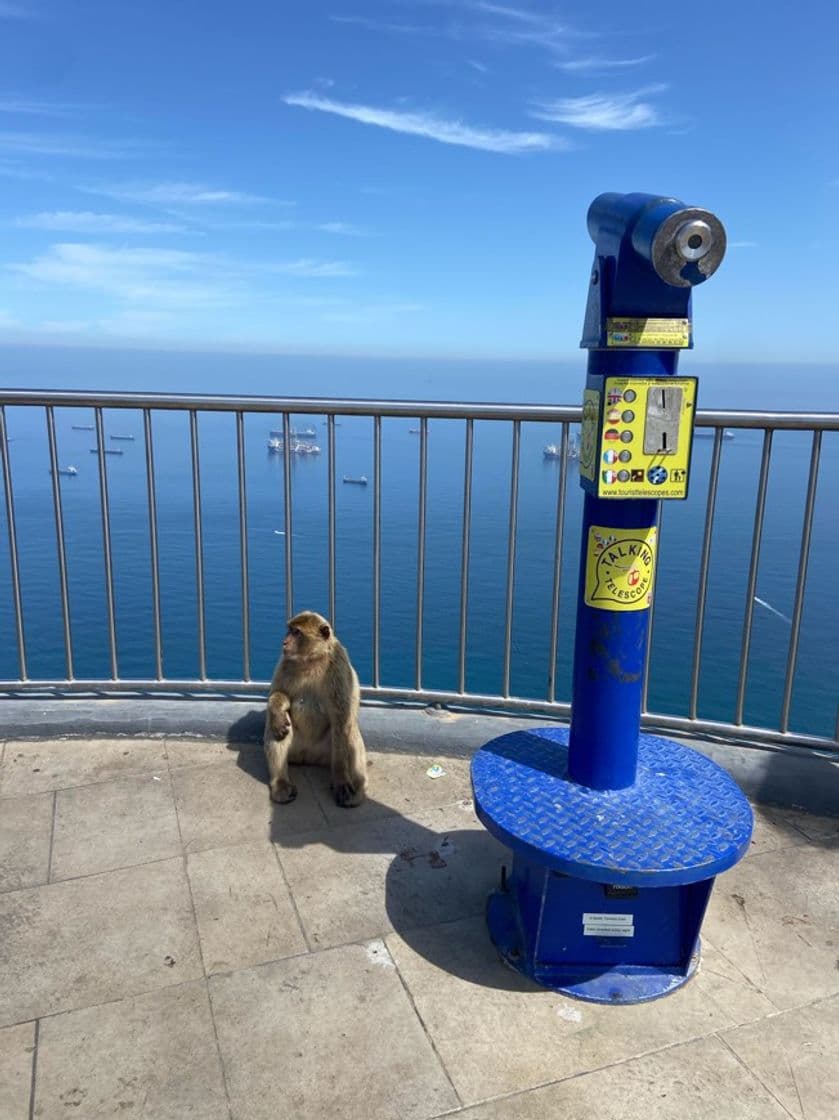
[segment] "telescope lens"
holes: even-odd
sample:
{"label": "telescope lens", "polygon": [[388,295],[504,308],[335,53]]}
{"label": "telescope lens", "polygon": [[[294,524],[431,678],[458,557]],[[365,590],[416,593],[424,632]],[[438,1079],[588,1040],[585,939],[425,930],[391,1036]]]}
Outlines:
{"label": "telescope lens", "polygon": [[675,244],[678,253],[685,261],[698,261],[707,255],[713,244],[713,236],[710,226],[705,222],[699,219],[694,219],[683,224],[676,233]]}

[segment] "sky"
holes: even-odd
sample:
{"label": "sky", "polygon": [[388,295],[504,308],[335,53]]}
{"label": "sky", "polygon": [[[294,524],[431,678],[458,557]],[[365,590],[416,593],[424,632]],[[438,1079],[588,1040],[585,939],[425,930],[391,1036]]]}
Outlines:
{"label": "sky", "polygon": [[839,86],[834,73],[839,40],[833,5],[821,0],[792,6],[747,0],[708,0],[699,7],[638,0],[633,5],[472,0],[307,0],[306,4],[258,0],[0,0],[0,343],[566,359],[577,355],[593,248],[584,221],[589,202],[603,191],[648,191],[712,209],[728,229],[729,251],[717,274],[694,294],[695,347],[705,361],[835,362],[839,187]]}

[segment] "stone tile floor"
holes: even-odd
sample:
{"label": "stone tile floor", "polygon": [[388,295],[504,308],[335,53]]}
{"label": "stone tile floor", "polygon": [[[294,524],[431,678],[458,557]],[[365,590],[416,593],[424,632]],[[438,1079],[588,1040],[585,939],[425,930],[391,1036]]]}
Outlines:
{"label": "stone tile floor", "polygon": [[260,748],[205,741],[113,739],[5,742],[0,759],[0,1120],[133,1117],[172,1118],[427,1120],[452,1113],[469,1120],[653,1120],[774,1120],[835,1120],[839,1113],[839,905],[836,888],[839,820],[759,808],[751,853],[718,881],[704,930],[702,967],[695,980],[663,1001],[632,1007],[600,1007],[538,989],[500,964],[486,934],[482,909],[505,854],[473,815],[466,758],[439,757],[446,775],[430,780],[426,753],[372,753],[370,801],[355,811],[338,810],[331,801],[325,772],[302,770],[297,802],[276,808],[269,803]]}

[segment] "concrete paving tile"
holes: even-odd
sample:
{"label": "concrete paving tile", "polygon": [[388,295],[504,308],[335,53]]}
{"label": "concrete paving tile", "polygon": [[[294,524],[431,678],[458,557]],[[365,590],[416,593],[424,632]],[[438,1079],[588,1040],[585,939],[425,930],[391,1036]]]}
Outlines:
{"label": "concrete paving tile", "polygon": [[381,941],[364,946],[349,946],[211,978],[209,984],[234,1120],[320,1120],[337,1116],[345,1120],[425,1120],[459,1104],[404,990],[389,955]]}
{"label": "concrete paving tile", "polygon": [[34,1116],[41,1120],[65,1120],[69,1115],[91,1120],[111,1120],[118,1116],[140,1116],[163,1120],[183,1120],[184,1116],[208,1120],[225,1120],[229,1115],[206,986],[202,980],[123,1000],[75,1011],[43,1020],[40,1029]]}
{"label": "concrete paving tile", "polygon": [[498,883],[505,849],[480,826],[469,804],[458,804],[421,813],[411,818],[396,816],[284,839],[277,849],[310,944],[321,948],[380,935],[393,929],[427,925],[483,912],[489,890]]}
{"label": "concrete paving tile", "polygon": [[704,949],[702,971],[680,990],[653,1003],[616,1007],[576,1001],[538,987],[503,964],[490,941],[483,916],[429,928],[392,934],[385,939],[425,1026],[463,1102],[468,1103],[570,1077],[681,1042],[685,1042],[770,1012],[772,1006],[733,970],[727,970],[711,946]]}
{"label": "concrete paving tile", "polygon": [[209,850],[189,855],[187,864],[206,974],[243,968],[305,952],[307,947],[272,845],[264,840],[249,844]]}
{"label": "concrete paving tile", "polygon": [[761,1023],[748,1025],[725,1033],[722,1037],[742,1061],[774,1095],[796,1120],[834,1120],[839,1114],[839,997],[834,997],[819,1003],[783,1013]]}
{"label": "concrete paving tile", "polygon": [[188,852],[257,840],[268,840],[291,833],[311,830],[324,825],[324,816],[301,768],[296,768],[295,777],[299,792],[296,800],[286,805],[274,805],[270,800],[262,750],[245,760],[249,769],[221,762],[209,765],[177,768],[171,772],[184,847]]}
{"label": "concrete paving tile", "polygon": [[544,1120],[549,1117],[561,1117],[572,1120],[668,1120],[784,1120],[787,1114],[753,1076],[749,1074],[718,1039],[709,1037],[553,1085],[471,1108],[457,1114],[459,1120]]}
{"label": "concrete paving tile", "polygon": [[[412,816],[422,811],[462,801],[471,802],[470,760],[465,758],[434,758],[405,753],[380,751],[369,753],[369,775],[368,796],[364,803],[350,812],[336,805],[330,787],[329,769],[317,767],[306,768],[308,776],[329,823],[333,825],[357,824],[361,821],[401,814]],[[427,772],[436,762],[445,773],[435,778],[430,778]]]}
{"label": "concrete paving tile", "polygon": [[262,750],[261,746],[250,744],[244,744],[240,747],[223,740],[201,739],[187,739],[167,738],[165,742],[167,759],[171,768],[178,768],[186,766],[203,765],[225,761],[235,764],[240,750],[253,751],[257,752]]}
{"label": "concrete paving tile", "polygon": [[165,767],[161,773],[134,774],[94,785],[58,791],[55,795],[56,807],[51,876],[52,881],[101,872],[181,855],[181,845],[169,774]]}
{"label": "concrete paving tile", "polygon": [[836,893],[836,852],[812,844],[754,855],[722,875],[715,886],[704,927],[710,940],[779,1008],[786,1009],[839,992],[839,900]]}
{"label": "concrete paving tile", "polygon": [[53,811],[53,794],[45,793],[4,800],[0,809],[0,891],[13,890],[47,882]]}
{"label": "concrete paving tile", "polygon": [[798,825],[804,814],[793,811],[753,805],[754,827],[751,843],[747,855],[753,855],[765,851],[776,850],[781,848],[807,844],[808,838]]}
{"label": "concrete paving tile", "polygon": [[0,772],[0,796],[10,796],[102,782],[132,771],[157,771],[162,773],[166,766],[163,740],[139,740],[126,738],[106,740],[81,740],[11,741],[7,743]]}
{"label": "concrete paving tile", "polygon": [[33,1055],[35,1048],[35,1022],[30,1022],[0,1030],[0,1117],[4,1120],[29,1120]]}
{"label": "concrete paving tile", "polygon": [[821,816],[805,813],[797,813],[795,820],[796,826],[813,842],[827,844],[832,844],[835,848],[839,843],[839,818]]}
{"label": "concrete paving tile", "polygon": [[0,1026],[168,986],[202,975],[197,934],[183,862],[181,858],[0,895],[0,974],[5,978],[0,990]]}

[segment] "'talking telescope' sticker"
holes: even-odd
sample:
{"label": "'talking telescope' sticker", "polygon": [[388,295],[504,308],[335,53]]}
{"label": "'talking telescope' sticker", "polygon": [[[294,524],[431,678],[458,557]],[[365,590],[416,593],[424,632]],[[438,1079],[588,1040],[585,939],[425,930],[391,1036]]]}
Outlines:
{"label": "'talking telescope' sticker", "polygon": [[647,609],[651,605],[655,564],[656,526],[632,529],[591,526],[589,530],[586,559],[585,604],[602,610],[621,611],[634,611]]}

